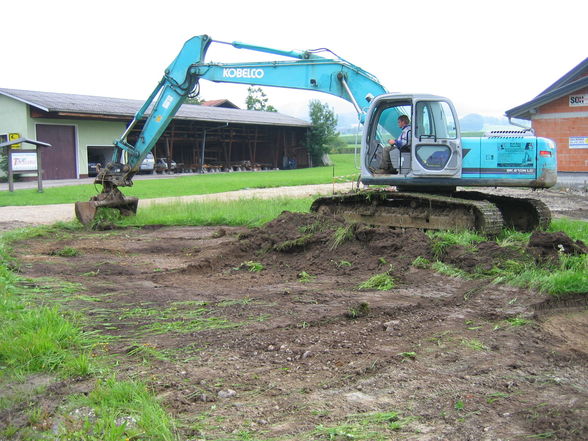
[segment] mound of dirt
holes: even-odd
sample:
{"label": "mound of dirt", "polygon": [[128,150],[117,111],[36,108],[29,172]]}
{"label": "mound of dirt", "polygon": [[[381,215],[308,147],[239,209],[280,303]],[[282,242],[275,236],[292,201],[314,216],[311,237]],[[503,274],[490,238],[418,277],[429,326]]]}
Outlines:
{"label": "mound of dirt", "polygon": [[556,232],[552,233],[536,231],[531,236],[527,247],[527,251],[536,258],[537,261],[557,261],[561,254],[573,255],[588,254],[588,247],[580,240],[573,240],[563,232]]}
{"label": "mound of dirt", "polygon": [[315,213],[308,214],[284,212],[278,218],[262,227],[254,229],[240,236],[238,250],[242,257],[256,252],[259,256],[271,252],[273,265],[287,266],[302,271],[312,271],[315,275],[332,272],[334,267],[349,267],[376,270],[389,264],[391,272],[400,277],[417,257],[431,258],[432,252],[431,241],[424,232],[417,230],[395,230],[385,227],[374,227],[361,224],[348,224],[341,218],[326,217]]}

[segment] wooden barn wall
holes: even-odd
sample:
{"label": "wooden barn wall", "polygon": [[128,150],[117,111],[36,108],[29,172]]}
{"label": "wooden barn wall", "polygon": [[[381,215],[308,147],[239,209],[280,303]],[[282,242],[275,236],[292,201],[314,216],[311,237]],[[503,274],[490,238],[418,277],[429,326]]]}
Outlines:
{"label": "wooden barn wall", "polygon": [[[169,158],[175,161],[179,168],[196,170],[200,170],[203,140],[205,138],[204,166],[228,169],[247,164],[264,169],[283,168],[288,165],[288,160],[294,160],[298,168],[309,167],[307,150],[304,146],[307,131],[305,127],[259,126],[232,123],[227,126],[220,124],[210,124],[197,121],[173,120],[155,146],[154,153],[156,158]],[[138,125],[129,136],[129,142],[134,143],[142,127]]]}

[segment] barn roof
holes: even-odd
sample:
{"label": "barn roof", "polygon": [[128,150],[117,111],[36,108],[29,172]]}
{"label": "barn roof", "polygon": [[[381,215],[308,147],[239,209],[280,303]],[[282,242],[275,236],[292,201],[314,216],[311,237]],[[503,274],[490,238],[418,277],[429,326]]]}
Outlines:
{"label": "barn roof", "polygon": [[[84,95],[0,88],[0,94],[27,104],[45,112],[54,112],[64,116],[73,115],[90,117],[103,116],[118,117],[126,119],[131,119],[144,102],[137,100]],[[264,112],[236,109],[184,104],[173,118],[180,120],[193,120],[213,122],[223,122],[246,124],[280,126],[309,127],[310,123],[306,121],[276,112]]]}
{"label": "barn roof", "polygon": [[543,105],[588,86],[588,57],[579,64],[538,95],[538,96],[528,102],[513,108],[505,112],[507,117],[530,120],[535,111],[535,109]]}

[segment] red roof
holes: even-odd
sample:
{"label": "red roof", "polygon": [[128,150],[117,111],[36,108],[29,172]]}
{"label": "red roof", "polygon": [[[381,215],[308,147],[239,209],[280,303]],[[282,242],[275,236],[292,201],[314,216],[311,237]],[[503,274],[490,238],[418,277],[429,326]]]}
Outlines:
{"label": "red roof", "polygon": [[203,101],[200,105],[212,107],[217,107],[230,108],[239,109],[239,107],[234,104],[230,101],[226,99],[220,99],[216,100],[211,100]]}

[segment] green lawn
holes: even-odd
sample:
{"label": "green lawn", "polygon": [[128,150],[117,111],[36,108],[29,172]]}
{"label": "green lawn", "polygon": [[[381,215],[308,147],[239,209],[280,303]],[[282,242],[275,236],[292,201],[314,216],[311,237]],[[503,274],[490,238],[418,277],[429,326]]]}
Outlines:
{"label": "green lawn", "polygon": [[[241,172],[170,177],[169,179],[135,180],[133,187],[122,189],[126,195],[139,197],[139,199],[217,193],[238,190],[248,188],[262,188],[316,184],[333,183],[333,176],[347,176],[349,180],[354,180],[353,175],[357,176],[358,171],[354,167],[354,155],[336,154],[331,156],[334,166],[303,169],[260,172]],[[99,186],[85,184],[61,187],[47,188],[43,193],[39,193],[34,189],[18,190],[12,193],[6,191],[0,192],[0,206],[35,205],[70,203],[78,201],[86,201],[100,191]]]}

